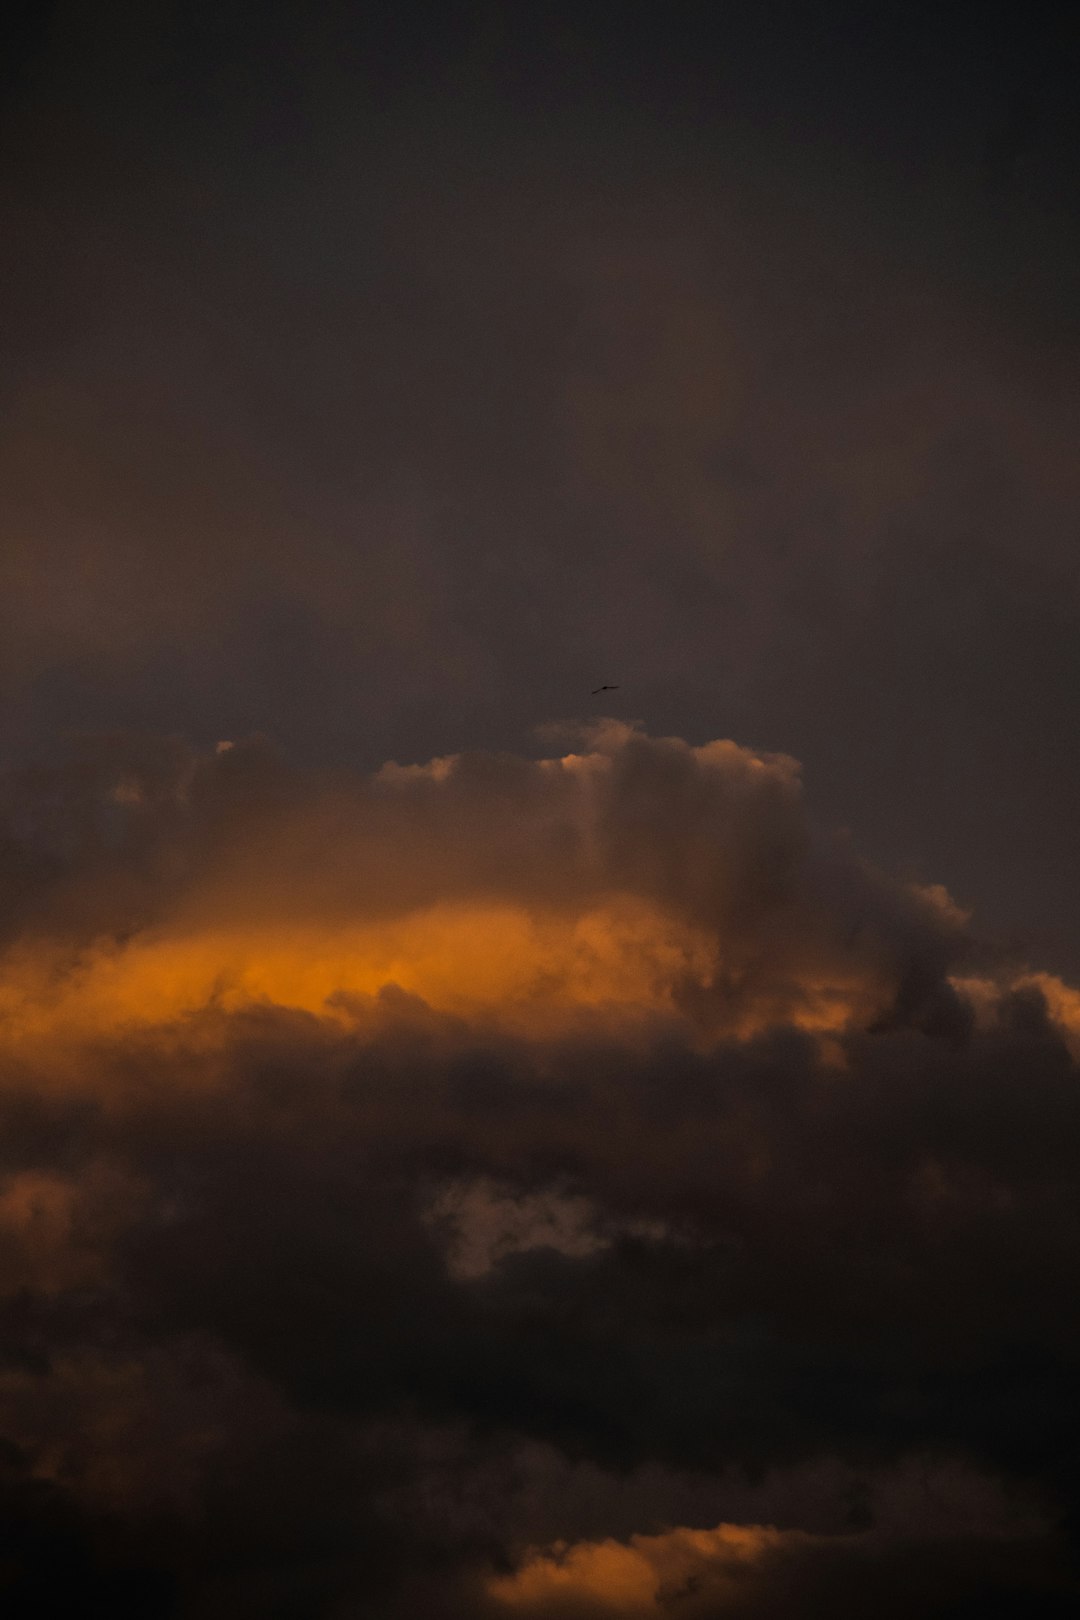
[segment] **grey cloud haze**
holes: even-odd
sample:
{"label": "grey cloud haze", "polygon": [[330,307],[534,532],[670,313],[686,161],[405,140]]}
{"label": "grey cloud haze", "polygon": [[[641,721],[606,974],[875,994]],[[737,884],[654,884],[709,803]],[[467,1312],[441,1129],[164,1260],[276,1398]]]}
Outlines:
{"label": "grey cloud haze", "polygon": [[[1077,970],[1072,699],[1076,684],[1074,215],[1065,41],[1009,14],[936,37],[932,71],[918,41],[926,19],[882,13],[880,35],[845,13],[834,58],[789,7],[763,7],[759,25],[685,12],[683,47],[632,5],[620,49],[592,13],[503,26],[474,7],[437,8],[425,21],[270,7],[258,23],[228,11],[114,8],[95,21],[61,5],[34,44],[7,110],[5,400],[3,439],[3,738],[23,758],[66,727],[144,726],[215,738],[265,730],[313,763],[415,758],[462,747],[521,747],[537,722],[578,713],[598,679],[618,680],[623,715],[701,741],[720,732],[804,759],[822,807],[883,859],[923,868],[1062,969]],[[979,144],[1027,62],[1045,56],[1045,126],[1031,174],[1007,200],[984,193]]]}

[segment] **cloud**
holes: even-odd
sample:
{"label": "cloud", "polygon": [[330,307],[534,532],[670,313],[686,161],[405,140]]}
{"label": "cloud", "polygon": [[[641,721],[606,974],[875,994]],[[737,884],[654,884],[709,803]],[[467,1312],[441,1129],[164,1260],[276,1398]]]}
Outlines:
{"label": "cloud", "polygon": [[[794,762],[717,742],[697,748],[609,724],[586,738],[587,751],[542,761],[469,754],[423,767],[387,767],[369,781],[325,780],[302,785],[258,745],[190,761],[149,759],[121,765],[108,751],[95,767],[41,783],[49,805],[29,844],[29,858],[61,862],[51,881],[44,876],[39,916],[9,945],[3,992],[11,1038],[28,1041],[186,1020],[212,1006],[226,1012],[261,1003],[344,1016],[391,985],[446,1013],[525,1027],[608,1013],[617,1023],[668,1016],[712,1037],[749,1034],[780,1024],[826,1032],[885,1011],[899,975],[928,973],[944,996],[943,967],[963,950],[963,918],[937,890],[891,884],[839,848],[810,838]],[[26,784],[11,788],[15,825]],[[929,995],[930,980],[904,993]]]}
{"label": "cloud", "polygon": [[512,1577],[492,1577],[487,1588],[498,1612],[510,1616],[576,1620],[660,1620],[664,1616],[715,1617],[802,1616],[826,1611],[841,1616],[865,1613],[868,1603],[885,1615],[957,1613],[956,1604],[1002,1613],[1010,1592],[1024,1591],[1038,1614],[1065,1613],[1069,1587],[1060,1570],[1041,1569],[1031,1541],[1021,1534],[983,1543],[978,1537],[956,1543],[940,1535],[891,1547],[869,1533],[825,1538],[758,1525],[722,1525],[710,1530],[674,1529],[657,1536],[558,1547],[530,1558]]}
{"label": "cloud", "polygon": [[361,776],[295,770],[258,739],[206,754],[152,738],[107,736],[64,763],[6,778],[3,877],[9,900],[0,982],[0,1429],[25,1550],[11,1553],[13,1594],[43,1589],[59,1535],[90,1589],[142,1592],[114,1612],[160,1613],[258,1615],[283,1605],[305,1615],[712,1614],[963,1612],[999,1582],[1029,1608],[1069,1592],[1080,1324],[1070,1283],[1080,1256],[1074,990],[992,950],[942,888],[889,878],[808,815],[796,763],[720,741],[700,746],[604,722],[561,756],[461,755]]}
{"label": "cloud", "polygon": [[801,1542],[805,1539],[798,1531],[785,1535],[765,1526],[720,1526],[711,1531],[676,1530],[659,1537],[635,1537],[629,1546],[612,1541],[558,1548],[551,1554],[533,1557],[511,1578],[492,1578],[490,1594],[511,1612],[553,1613],[579,1611],[641,1617],[659,1615],[669,1606],[668,1601],[697,1595],[703,1568],[707,1573],[713,1601],[723,1602],[724,1588],[745,1579],[746,1571],[787,1541]]}

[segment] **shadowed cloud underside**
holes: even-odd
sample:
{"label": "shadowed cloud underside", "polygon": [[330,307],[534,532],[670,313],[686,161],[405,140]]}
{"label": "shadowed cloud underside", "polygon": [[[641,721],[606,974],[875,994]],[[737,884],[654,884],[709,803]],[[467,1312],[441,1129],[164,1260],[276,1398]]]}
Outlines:
{"label": "shadowed cloud underside", "polygon": [[120,1614],[260,1615],[286,1591],[305,1614],[560,1617],[745,1616],[954,1613],[1012,1589],[1034,1613],[1062,1613],[1075,1594],[1068,1528],[1077,1505],[1073,1387],[1080,1335],[1069,1279],[1080,1253],[1080,1215],[1070,1147],[1079,1121],[1075,990],[1001,954],[942,888],[892,880],[808,816],[796,762],[719,741],[696,747],[604,720],[558,757],[467,754],[363,775],[296,770],[258,738],[204,754],[151,735],[88,738],[67,761],[4,778],[0,1254],[4,1283],[0,1417],[12,1603],[88,1594]]}

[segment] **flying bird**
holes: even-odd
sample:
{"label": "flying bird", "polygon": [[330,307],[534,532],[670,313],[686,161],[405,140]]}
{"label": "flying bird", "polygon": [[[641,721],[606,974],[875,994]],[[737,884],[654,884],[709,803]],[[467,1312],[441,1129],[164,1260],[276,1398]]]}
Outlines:
{"label": "flying bird", "polygon": [[593,690],[592,695],[596,695],[603,692],[620,689],[617,684],[604,684]]}

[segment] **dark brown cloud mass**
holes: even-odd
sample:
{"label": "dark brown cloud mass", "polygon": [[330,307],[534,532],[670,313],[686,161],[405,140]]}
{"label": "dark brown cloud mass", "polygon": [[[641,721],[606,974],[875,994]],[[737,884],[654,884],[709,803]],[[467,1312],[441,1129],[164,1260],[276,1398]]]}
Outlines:
{"label": "dark brown cloud mass", "polygon": [[892,881],[807,818],[796,763],[718,742],[696,747],[603,722],[553,758],[470,754],[361,776],[294,771],[257,739],[204,755],[150,738],[104,737],[65,763],[5,779],[0,1263],[4,1285],[0,1387],[7,1613],[212,1616],[749,1616],[1069,1612],[1075,1597],[1079,1235],[1077,993],[994,953],[943,891]]}

